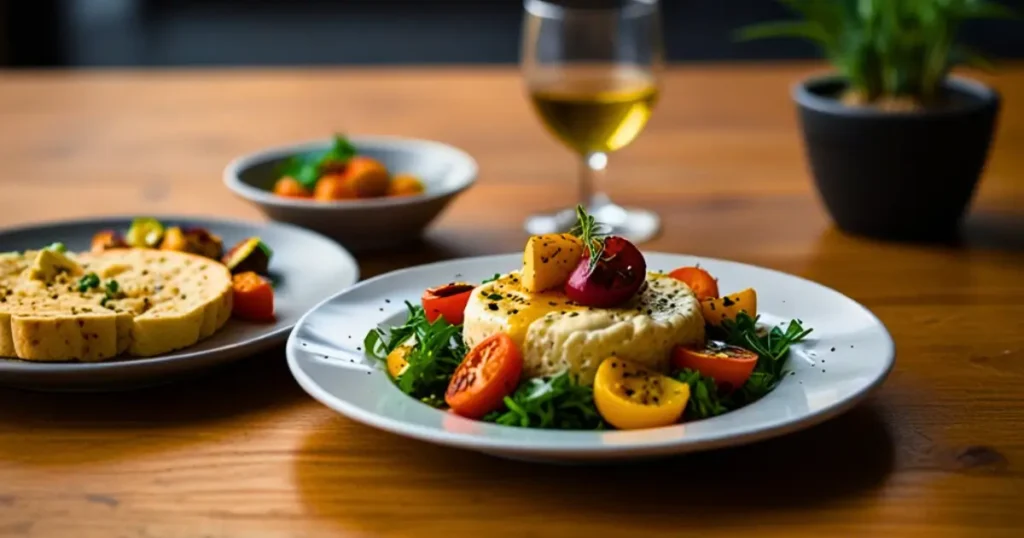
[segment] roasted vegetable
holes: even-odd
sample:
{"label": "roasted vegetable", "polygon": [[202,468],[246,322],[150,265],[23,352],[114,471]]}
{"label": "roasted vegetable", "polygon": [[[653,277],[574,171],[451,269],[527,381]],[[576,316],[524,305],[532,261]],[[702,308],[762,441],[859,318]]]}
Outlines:
{"label": "roasted vegetable", "polygon": [[312,197],[312,190],[305,188],[297,179],[290,177],[282,177],[276,181],[273,190],[274,194],[284,197],[297,198],[308,198]]}
{"label": "roasted vegetable", "polygon": [[164,225],[154,218],[143,217],[135,219],[132,223],[125,238],[128,245],[132,247],[143,248],[155,248],[161,243],[165,230]]}
{"label": "roasted vegetable", "polygon": [[549,234],[530,237],[524,250],[524,264],[522,274],[522,283],[525,290],[531,293],[537,293],[548,290],[563,287],[583,256],[583,243],[576,237],[569,234]]}
{"label": "roasted vegetable", "polygon": [[754,289],[747,289],[739,292],[715,299],[709,299],[701,301],[702,313],[706,323],[713,326],[720,326],[724,320],[735,320],[740,312],[745,312],[752,318],[757,316],[757,296]]}
{"label": "roasted vegetable", "polygon": [[448,322],[454,325],[462,325],[464,318],[464,311],[475,286],[467,283],[455,282],[426,290],[422,296],[421,301],[427,320],[432,323],[440,317],[444,317]]}
{"label": "roasted vegetable", "polygon": [[719,297],[719,292],[717,282],[707,271],[699,267],[681,267],[668,274],[672,277],[685,283],[693,291],[698,300],[714,299]]}
{"label": "roasted vegetable", "polygon": [[689,385],[620,358],[612,357],[603,361],[599,367],[594,382],[594,402],[604,420],[619,429],[637,429],[667,426],[679,421],[682,416],[690,395]]}
{"label": "roasted vegetable", "polygon": [[569,276],[564,288],[565,294],[572,300],[581,305],[601,308],[614,307],[627,301],[639,291],[646,281],[646,260],[637,247],[625,238],[617,236],[606,236],[602,225],[581,206],[577,206],[578,223],[573,232],[579,238],[585,249],[583,256]]}
{"label": "roasted vegetable", "polygon": [[222,240],[217,236],[202,228],[183,229],[179,227],[171,227],[165,232],[163,240],[160,245],[160,250],[169,250],[192,253],[214,259],[219,259],[223,253]]}
{"label": "roasted vegetable", "polygon": [[485,339],[470,350],[452,376],[445,397],[445,401],[455,413],[468,418],[478,419],[500,408],[506,396],[515,391],[521,375],[523,364],[522,355],[513,340],[506,333],[496,333]]}
{"label": "roasted vegetable", "polygon": [[273,290],[269,283],[254,272],[244,272],[233,276],[232,284],[233,294],[233,308],[232,313],[234,317],[248,321],[263,322],[274,322],[274,295]]}
{"label": "roasted vegetable", "polygon": [[392,178],[387,191],[387,196],[406,196],[417,195],[423,193],[425,189],[423,183],[417,177],[407,174],[399,174]]}
{"label": "roasted vegetable", "polygon": [[251,237],[238,243],[223,257],[222,261],[233,274],[251,271],[261,275],[267,275],[269,271],[269,263],[272,256],[272,250],[258,237]]}
{"label": "roasted vegetable", "polygon": [[316,200],[325,201],[352,199],[357,198],[356,194],[347,178],[339,174],[329,174],[320,178],[316,185],[313,196]]}
{"label": "roasted vegetable", "polygon": [[345,169],[344,177],[352,189],[359,198],[367,198],[380,197],[386,195],[389,187],[390,179],[388,171],[382,163],[369,157],[357,156],[349,160]]}
{"label": "roasted vegetable", "polygon": [[127,248],[128,244],[118,232],[113,230],[102,230],[94,235],[91,242],[91,251],[95,253],[102,252],[106,250],[120,248]]}

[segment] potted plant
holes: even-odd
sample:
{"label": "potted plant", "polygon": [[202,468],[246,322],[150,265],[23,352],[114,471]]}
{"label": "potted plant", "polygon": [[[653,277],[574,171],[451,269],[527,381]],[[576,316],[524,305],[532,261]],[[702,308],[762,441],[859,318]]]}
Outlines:
{"label": "potted plant", "polygon": [[819,193],[838,227],[848,232],[887,239],[917,239],[941,237],[954,233],[968,206],[985,163],[1000,106],[999,93],[975,80],[949,76],[955,65],[989,68],[987,60],[958,42],[957,29],[969,19],[1010,17],[1012,12],[1002,4],[981,0],[780,0],[802,17],[798,20],[760,24],[740,30],[740,38],[797,37],[811,40],[820,48],[836,73],[801,81],[794,91],[810,167]]}

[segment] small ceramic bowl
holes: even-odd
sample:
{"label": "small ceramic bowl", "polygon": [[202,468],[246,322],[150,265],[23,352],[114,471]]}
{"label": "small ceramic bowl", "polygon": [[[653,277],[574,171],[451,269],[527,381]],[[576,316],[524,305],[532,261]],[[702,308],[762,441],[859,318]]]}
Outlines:
{"label": "small ceramic bowl", "polygon": [[351,250],[365,250],[391,247],[417,238],[454,198],[474,183],[478,172],[477,162],[464,151],[442,143],[424,140],[375,136],[349,136],[358,153],[381,161],[392,174],[405,173],[417,176],[424,183],[425,191],[422,195],[323,202],[319,201],[280,197],[271,192],[277,177],[278,166],[292,155],[327,150],[332,142],[327,139],[271,148],[237,158],[228,165],[224,172],[224,182],[235,194],[258,206],[267,217],[317,231],[336,240]]}

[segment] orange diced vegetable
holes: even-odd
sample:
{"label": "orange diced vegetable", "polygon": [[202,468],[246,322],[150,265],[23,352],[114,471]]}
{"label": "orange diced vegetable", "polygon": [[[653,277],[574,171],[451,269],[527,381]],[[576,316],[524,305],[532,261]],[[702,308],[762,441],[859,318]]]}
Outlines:
{"label": "orange diced vegetable", "polygon": [[237,318],[249,321],[262,322],[274,322],[274,293],[270,284],[256,273],[252,272],[245,272],[233,276],[233,315]]}
{"label": "orange diced vegetable", "polygon": [[420,180],[416,177],[408,174],[398,174],[390,182],[387,194],[389,196],[408,196],[420,194],[424,192],[424,186]]}
{"label": "orange diced vegetable", "polygon": [[314,194],[315,200],[326,201],[352,199],[357,197],[348,178],[342,175],[336,174],[322,176],[317,183]]}
{"label": "orange diced vegetable", "polygon": [[390,182],[389,174],[385,166],[377,160],[363,156],[357,156],[350,159],[347,164],[344,176],[350,183],[352,189],[359,198],[367,198],[380,197],[387,194]]}
{"label": "orange diced vegetable", "polygon": [[273,191],[277,196],[296,198],[308,198],[312,196],[311,192],[300,184],[297,180],[291,177],[282,177],[275,183]]}

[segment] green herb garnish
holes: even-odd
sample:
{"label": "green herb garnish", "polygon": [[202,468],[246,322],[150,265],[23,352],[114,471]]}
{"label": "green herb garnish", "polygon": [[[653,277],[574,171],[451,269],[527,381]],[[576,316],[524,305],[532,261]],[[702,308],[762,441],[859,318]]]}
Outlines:
{"label": "green herb garnish", "polygon": [[556,375],[531,379],[522,383],[513,394],[504,398],[506,410],[489,413],[483,420],[507,426],[549,429],[583,430],[604,429],[606,425],[594,404],[592,388],[577,384],[574,378],[566,370]]}
{"label": "green herb garnish", "polygon": [[607,231],[603,224],[598,223],[592,215],[588,214],[585,208],[581,205],[577,205],[576,210],[578,221],[572,230],[571,233],[580,239],[583,244],[587,247],[591,271],[595,267],[600,260],[604,252],[605,238]]}
{"label": "green herb garnish", "polygon": [[95,273],[87,273],[78,280],[77,288],[80,293],[84,293],[90,289],[97,288],[100,284],[100,277]]}
{"label": "green herb garnish", "polygon": [[403,325],[388,330],[376,329],[369,332],[364,339],[364,346],[369,355],[380,360],[385,360],[390,352],[414,338],[415,343],[406,358],[408,365],[395,382],[399,389],[403,392],[428,404],[437,407],[444,405],[444,394],[452,376],[468,350],[462,338],[462,326],[450,324],[441,317],[432,323],[428,321],[422,308],[406,302],[410,316]]}
{"label": "green herb garnish", "polygon": [[492,301],[498,301],[503,299],[502,295],[496,293],[492,293],[487,296],[487,300],[488,299]]}
{"label": "green herb garnish", "polygon": [[123,295],[121,292],[119,284],[116,280],[110,279],[104,285],[104,296],[101,300],[100,305],[105,307],[109,301],[121,298]]}
{"label": "green herb garnish", "polygon": [[65,244],[61,242],[55,242],[45,248],[45,249],[60,253],[64,253],[67,252],[67,248]]}
{"label": "green herb garnish", "polygon": [[356,149],[343,135],[337,134],[334,137],[332,147],[326,151],[314,152],[296,155],[286,160],[278,169],[278,177],[291,176],[307,189],[313,189],[327,166],[343,165],[358,153]]}
{"label": "green herb garnish", "polygon": [[722,414],[730,410],[724,405],[719,397],[718,390],[714,379],[703,375],[697,371],[689,369],[683,369],[675,374],[676,379],[689,385],[690,389],[690,395],[685,412],[685,419],[690,420],[696,420],[708,418]]}
{"label": "green herb garnish", "polygon": [[485,279],[481,282],[484,284],[492,282],[497,280],[501,277],[501,273],[495,273],[491,278]]}
{"label": "green herb garnish", "polygon": [[[774,390],[785,374],[790,347],[803,340],[811,333],[813,329],[805,329],[799,320],[791,320],[784,331],[777,326],[767,330],[762,330],[757,327],[758,317],[752,317],[741,311],[734,320],[724,320],[721,328],[711,328],[708,337],[758,353],[758,360],[754,370],[744,385],[732,393],[719,399],[717,395],[708,390],[708,398],[703,398],[697,393],[710,389],[706,384],[710,378],[702,376],[691,384],[691,400],[686,411],[696,416],[702,416],[708,411],[713,412],[709,416],[748,405],[758,400]],[[691,379],[685,370],[677,375],[678,379],[690,383]],[[692,402],[695,394],[699,402]],[[697,385],[704,385],[704,389]]]}

